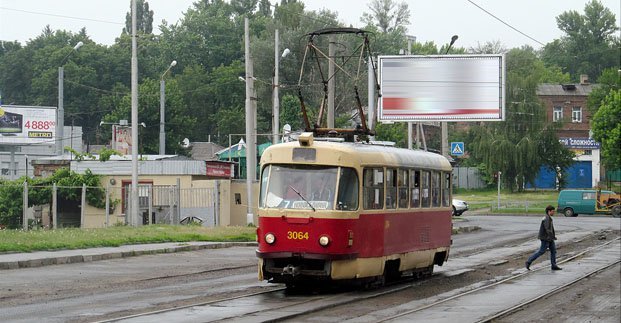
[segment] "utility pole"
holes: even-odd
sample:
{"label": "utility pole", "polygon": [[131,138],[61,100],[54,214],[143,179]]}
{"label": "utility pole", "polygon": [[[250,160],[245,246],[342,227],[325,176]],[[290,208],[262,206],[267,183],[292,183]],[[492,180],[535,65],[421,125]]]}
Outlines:
{"label": "utility pole", "polygon": [[246,92],[245,111],[246,119],[246,162],[247,170],[246,174],[247,198],[247,224],[254,224],[253,205],[253,191],[252,186],[256,176],[256,124],[255,119],[256,113],[256,109],[253,109],[256,103],[256,98],[253,97],[254,93],[253,76],[253,68],[250,50],[249,23],[249,20],[246,16],[245,21],[245,52]]}
{"label": "utility pole", "polygon": [[329,45],[328,54],[329,58],[328,73],[328,95],[327,124],[327,128],[334,128],[335,118],[335,61],[334,63],[335,55],[335,35],[329,35]]}
{"label": "utility pole", "polygon": [[132,124],[131,128],[132,138],[132,169],[131,204],[131,212],[128,216],[128,222],[133,226],[138,226],[138,220],[139,205],[138,196],[138,67],[136,30],[137,26],[136,19],[136,0],[132,0],[131,4],[132,12],[132,29],[131,72],[131,114]]}
{"label": "utility pole", "polygon": [[[408,137],[408,149],[412,150],[413,146],[412,144],[413,140],[413,121],[412,123],[411,121],[407,123]],[[408,44],[407,51],[407,55],[411,55],[411,48],[413,40],[415,43],[416,37],[414,36],[409,36],[408,34],[407,38]]]}
{"label": "utility pole", "polygon": [[279,45],[279,31],[277,28],[275,31],[274,64],[273,89],[273,117],[272,132],[273,136],[272,141],[273,144],[277,144],[279,141],[279,110],[280,106],[279,101]]}
{"label": "utility pole", "polygon": [[[448,139],[448,135],[447,122],[442,120],[441,125],[441,154],[446,157],[450,156],[449,155]],[[449,51],[455,42],[458,38],[458,35],[454,35],[453,37],[452,35],[451,41],[444,55],[448,54]]]}
{"label": "utility pole", "polygon": [[[374,130],[375,118],[375,110],[376,98],[375,87],[376,83],[373,65],[372,58],[369,54],[369,58],[367,63],[368,67],[368,113],[367,111],[368,118],[368,122],[367,122],[369,129]],[[374,140],[374,136],[370,139]]]}

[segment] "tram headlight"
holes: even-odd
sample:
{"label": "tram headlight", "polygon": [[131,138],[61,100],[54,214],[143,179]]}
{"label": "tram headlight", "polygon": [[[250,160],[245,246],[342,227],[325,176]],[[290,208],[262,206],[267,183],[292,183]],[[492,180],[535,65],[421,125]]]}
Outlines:
{"label": "tram headlight", "polygon": [[330,242],[330,238],[328,236],[324,235],[322,235],[319,239],[319,244],[324,247],[328,246]]}
{"label": "tram headlight", "polygon": [[275,238],[274,234],[270,233],[268,233],[265,235],[265,239],[266,243],[271,244],[273,244],[275,242]]}

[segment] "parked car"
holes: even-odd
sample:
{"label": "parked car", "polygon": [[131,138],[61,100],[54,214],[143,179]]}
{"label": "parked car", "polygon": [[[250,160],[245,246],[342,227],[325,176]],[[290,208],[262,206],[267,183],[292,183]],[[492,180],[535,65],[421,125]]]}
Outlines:
{"label": "parked car", "polygon": [[453,199],[452,202],[452,207],[453,211],[452,215],[455,216],[459,216],[469,209],[468,206],[467,202],[457,199]]}
{"label": "parked car", "polygon": [[579,215],[577,214],[611,214],[615,217],[621,217],[621,197],[616,193],[612,191],[602,190],[592,190],[562,190],[559,194],[557,212],[562,213],[568,217],[574,217]]}

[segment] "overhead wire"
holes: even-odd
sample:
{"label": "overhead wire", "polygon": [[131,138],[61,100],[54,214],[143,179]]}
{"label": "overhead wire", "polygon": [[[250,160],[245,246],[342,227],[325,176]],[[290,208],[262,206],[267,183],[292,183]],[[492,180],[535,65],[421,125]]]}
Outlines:
{"label": "overhead wire", "polygon": [[470,3],[486,13],[505,25],[517,32],[543,46],[545,46],[545,44],[541,42],[521,31],[496,16],[487,10],[483,8],[471,0],[466,0]]}

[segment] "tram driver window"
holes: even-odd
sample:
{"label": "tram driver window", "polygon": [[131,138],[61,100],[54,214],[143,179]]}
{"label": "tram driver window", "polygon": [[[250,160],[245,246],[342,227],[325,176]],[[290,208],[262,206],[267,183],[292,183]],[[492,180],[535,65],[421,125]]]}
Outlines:
{"label": "tram driver window", "polygon": [[421,207],[426,208],[430,207],[431,198],[430,185],[430,172],[428,171],[421,171]]}
{"label": "tram driver window", "polygon": [[364,209],[383,209],[384,191],[384,187],[383,168],[369,168],[364,170],[363,175],[363,205]]}
{"label": "tram driver window", "polygon": [[342,168],[340,173],[338,193],[337,204],[337,210],[358,210],[358,205],[359,181],[355,170],[351,168]]}

